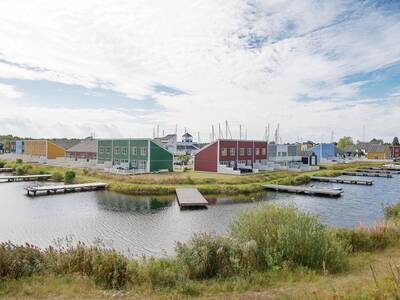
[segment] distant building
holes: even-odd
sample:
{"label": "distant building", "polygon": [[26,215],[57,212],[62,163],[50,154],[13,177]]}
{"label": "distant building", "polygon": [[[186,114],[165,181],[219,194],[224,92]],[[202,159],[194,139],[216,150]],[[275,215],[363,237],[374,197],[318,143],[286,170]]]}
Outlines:
{"label": "distant building", "polygon": [[368,159],[377,160],[382,160],[389,159],[391,156],[390,147],[382,144],[368,143],[358,143],[356,146],[357,151],[361,151],[365,157],[366,156]]}
{"label": "distant building", "polygon": [[170,152],[175,154],[177,151],[177,135],[175,134],[168,134],[167,136],[154,138],[153,141],[164,148]]}
{"label": "distant building", "polygon": [[316,153],[310,149],[311,150],[302,151],[299,153],[298,153],[301,158],[301,161],[303,165],[313,166],[317,166],[318,164],[318,159]]}
{"label": "distant building", "polygon": [[337,157],[338,152],[335,144],[331,143],[321,143],[313,146],[311,149],[317,155],[318,163],[318,164],[323,160],[335,160]]}
{"label": "distant building", "polygon": [[393,145],[389,147],[392,159],[393,158],[400,158],[400,145]]}
{"label": "distant building", "polygon": [[0,154],[3,154],[4,152],[4,143],[2,142],[0,142]]}
{"label": "distant building", "polygon": [[265,163],[267,160],[267,143],[263,141],[235,140],[223,140],[221,139],[209,144],[201,149],[195,154],[194,163],[194,171],[216,172],[225,173],[236,171],[239,173],[241,172],[252,171],[253,167],[255,163]]}
{"label": "distant building", "polygon": [[66,139],[53,139],[49,140],[24,140],[24,154],[39,157],[43,157],[49,159],[55,159],[59,157],[65,157],[66,150],[79,143],[81,141],[77,139],[70,140]]}
{"label": "distant building", "polygon": [[166,170],[173,171],[173,154],[155,142],[149,139],[98,139],[97,156],[98,163],[108,163],[112,166],[132,170],[137,170],[143,172],[156,172],[162,170]]}
{"label": "distant building", "polygon": [[289,163],[294,162],[300,161],[300,157],[297,154],[297,146],[294,144],[268,144],[268,161],[274,162],[283,165],[285,165]]}
{"label": "distant building", "polygon": [[193,142],[193,137],[189,133],[185,133],[182,137],[182,140],[179,142],[176,134],[170,134],[163,137],[153,139],[154,142],[161,146],[165,149],[173,153],[174,156],[185,155],[193,156],[201,147]]}
{"label": "distant building", "polygon": [[310,141],[306,141],[308,142],[296,143],[296,150],[299,157],[301,152],[311,150],[314,145],[314,143]]}
{"label": "distant building", "polygon": [[71,158],[77,160],[96,160],[97,158],[97,140],[91,139],[92,138],[88,138],[66,150],[66,157]]}

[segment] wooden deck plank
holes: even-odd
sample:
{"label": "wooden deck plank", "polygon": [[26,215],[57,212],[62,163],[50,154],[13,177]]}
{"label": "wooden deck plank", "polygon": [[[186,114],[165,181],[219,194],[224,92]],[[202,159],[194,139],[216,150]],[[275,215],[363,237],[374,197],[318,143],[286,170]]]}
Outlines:
{"label": "wooden deck plank", "polygon": [[177,188],[176,191],[177,198],[178,202],[181,207],[196,207],[207,206],[208,202],[204,197],[197,189],[191,188]]}
{"label": "wooden deck plank", "polygon": [[9,182],[20,181],[29,181],[42,180],[46,180],[50,178],[52,176],[49,174],[42,174],[38,175],[29,175],[11,176],[0,176],[0,181],[4,180]]}

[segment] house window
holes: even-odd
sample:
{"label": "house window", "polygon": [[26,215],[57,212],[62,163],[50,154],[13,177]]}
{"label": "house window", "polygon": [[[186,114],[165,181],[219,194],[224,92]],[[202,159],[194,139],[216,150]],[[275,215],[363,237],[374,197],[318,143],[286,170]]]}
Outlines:
{"label": "house window", "polygon": [[127,154],[128,151],[126,150],[128,150],[127,147],[122,147],[122,154]]}
{"label": "house window", "polygon": [[132,168],[137,168],[137,164],[138,165],[136,160],[132,160],[131,162]]}
{"label": "house window", "polygon": [[247,164],[245,165],[249,166],[253,163],[252,162],[251,160],[247,160]]}
{"label": "house window", "polygon": [[236,148],[230,148],[230,156],[235,156],[236,154]]}
{"label": "house window", "polygon": [[220,165],[229,166],[229,161],[222,161],[221,160]]}
{"label": "house window", "polygon": [[147,161],[143,160],[139,160],[138,163],[138,169],[145,170],[147,166]]}
{"label": "house window", "polygon": [[247,148],[247,155],[252,155],[253,148],[252,150],[252,148]]}
{"label": "house window", "polygon": [[114,164],[119,164],[120,163],[119,159],[115,159],[114,162]]}
{"label": "house window", "polygon": [[266,148],[262,148],[261,151],[262,149],[262,155],[266,155]]}
{"label": "house window", "polygon": [[137,147],[132,147],[132,149],[131,150],[133,155],[137,155],[138,154],[137,151]]}
{"label": "house window", "polygon": [[110,154],[111,152],[111,147],[106,147],[105,149],[107,154]]}
{"label": "house window", "polygon": [[227,156],[227,148],[222,148],[221,153],[222,156]]}
{"label": "house window", "polygon": [[260,155],[260,148],[255,148],[255,155]]}
{"label": "house window", "polygon": [[104,153],[104,147],[99,147],[99,153]]}
{"label": "house window", "polygon": [[119,154],[120,152],[120,148],[118,147],[114,147],[114,152],[115,154]]}
{"label": "house window", "polygon": [[245,154],[245,148],[240,148],[240,156],[244,156]]}
{"label": "house window", "polygon": [[282,152],[282,157],[286,157],[287,156],[287,152]]}
{"label": "house window", "polygon": [[147,154],[147,148],[145,147],[141,147],[140,150],[140,155],[142,156],[146,156]]}

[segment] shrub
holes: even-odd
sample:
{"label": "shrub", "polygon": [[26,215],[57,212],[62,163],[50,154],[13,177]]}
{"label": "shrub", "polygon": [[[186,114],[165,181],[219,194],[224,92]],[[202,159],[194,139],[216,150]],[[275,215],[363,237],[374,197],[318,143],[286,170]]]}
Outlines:
{"label": "shrub", "polygon": [[64,183],[66,184],[70,184],[74,182],[76,175],[74,171],[70,170],[69,170],[65,172],[64,179]]}
{"label": "shrub", "polygon": [[255,257],[255,251],[250,251],[254,248],[250,247],[248,252],[243,251],[242,247],[235,241],[226,237],[217,236],[213,234],[201,234],[196,236],[187,244],[178,243],[176,250],[178,263],[182,265],[186,273],[189,278],[202,279],[211,278],[216,276],[225,277],[242,272],[244,265],[246,271],[250,269],[253,270],[255,265],[251,263],[247,265],[246,257],[247,255]]}
{"label": "shrub", "polygon": [[64,176],[59,172],[54,172],[52,175],[52,180],[58,182],[62,182],[64,180]]}
{"label": "shrub", "polygon": [[244,211],[231,225],[231,233],[234,238],[241,242],[255,242],[257,247],[257,260],[258,268],[262,270],[284,265],[303,266],[315,269],[321,269],[325,267],[334,272],[342,269],[345,265],[346,250],[341,242],[336,239],[335,235],[328,231],[325,225],[321,224],[316,217],[299,211],[293,207],[280,207],[269,204],[264,204],[255,208]]}
{"label": "shrub", "polygon": [[22,277],[31,276],[42,271],[44,267],[44,263],[43,254],[38,248],[29,244],[22,246],[17,246],[9,242],[5,243],[0,243],[0,278],[9,278],[18,279]]}
{"label": "shrub", "polygon": [[22,164],[23,162],[23,160],[21,159],[16,159],[16,164]]}
{"label": "shrub", "polygon": [[15,169],[16,176],[17,175],[19,176],[24,175],[30,173],[32,169],[32,166],[30,165],[18,165]]}
{"label": "shrub", "polygon": [[128,271],[131,281],[140,284],[149,284],[153,287],[170,287],[175,286],[179,279],[181,273],[175,260],[167,259],[159,259],[152,258],[148,259],[144,259],[140,262],[136,261],[130,261],[128,267]]}
{"label": "shrub", "polygon": [[6,164],[6,162],[4,161],[0,161],[0,168],[4,168]]}
{"label": "shrub", "polygon": [[360,227],[353,229],[341,228],[332,230],[338,239],[343,241],[349,248],[350,252],[357,252],[370,251],[381,250],[386,248],[391,245],[398,243],[400,239],[400,229],[395,224],[391,223],[377,223],[370,228],[364,227]]}

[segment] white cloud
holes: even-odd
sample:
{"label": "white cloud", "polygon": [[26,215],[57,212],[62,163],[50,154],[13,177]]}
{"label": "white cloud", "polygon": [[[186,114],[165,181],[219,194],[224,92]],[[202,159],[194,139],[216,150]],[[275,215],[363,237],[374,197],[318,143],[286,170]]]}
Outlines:
{"label": "white cloud", "polygon": [[[33,108],[38,118],[26,121],[26,129],[37,128],[29,134],[48,135],[83,134],[87,127],[95,128],[103,135],[127,135],[125,128],[134,128],[133,134],[151,135],[151,125],[157,122],[170,129],[179,124],[201,132],[204,140],[208,135],[211,125],[229,119],[236,132],[240,122],[248,126],[251,137],[262,138],[265,122],[281,122],[284,138],[293,139],[298,136],[328,139],[331,130],[343,135],[356,134],[368,120],[376,120],[371,132],[387,137],[394,134],[395,128],[388,128],[386,120],[400,121],[397,106],[392,103],[385,116],[375,114],[385,109],[378,104],[354,103],[359,87],[363,83],[345,84],[341,77],[359,72],[368,72],[398,62],[400,57],[400,24],[398,14],[388,15],[368,2],[342,1],[267,1],[213,0],[175,1],[153,0],[120,1],[104,0],[100,1],[2,0],[0,7],[0,78],[43,79],[91,87],[100,85],[123,93],[135,99],[152,94],[167,110],[158,114],[151,112],[120,113],[115,110],[60,110],[45,108]],[[179,96],[157,93],[151,89],[155,82],[188,92]],[[333,100],[305,104],[294,100],[302,95]],[[44,122],[42,117],[55,116],[48,122]],[[252,43],[259,42],[260,47],[250,48]]]}

